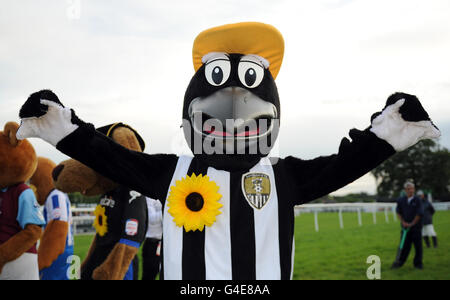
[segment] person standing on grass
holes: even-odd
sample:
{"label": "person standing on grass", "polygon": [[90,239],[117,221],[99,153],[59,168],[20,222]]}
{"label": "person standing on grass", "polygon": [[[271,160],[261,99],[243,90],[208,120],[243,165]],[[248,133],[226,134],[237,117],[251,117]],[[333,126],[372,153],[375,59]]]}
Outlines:
{"label": "person standing on grass", "polygon": [[435,212],[435,210],[433,206],[430,201],[427,200],[423,191],[419,190],[417,193],[418,197],[422,200],[423,209],[424,211],[423,224],[422,235],[424,239],[425,243],[428,249],[430,246],[430,236],[432,239],[434,248],[437,248],[437,236],[435,231],[434,228],[432,220],[433,215]]}
{"label": "person standing on grass", "polygon": [[399,260],[394,262],[392,266],[393,269],[400,268],[407,260],[412,244],[414,244],[415,250],[414,267],[418,269],[423,269],[423,264],[422,259],[423,255],[422,242],[422,221],[424,214],[422,201],[419,197],[415,196],[415,185],[411,182],[406,182],[404,186],[406,195],[398,199],[396,211],[400,219],[402,228],[409,229],[407,233],[405,241]]}

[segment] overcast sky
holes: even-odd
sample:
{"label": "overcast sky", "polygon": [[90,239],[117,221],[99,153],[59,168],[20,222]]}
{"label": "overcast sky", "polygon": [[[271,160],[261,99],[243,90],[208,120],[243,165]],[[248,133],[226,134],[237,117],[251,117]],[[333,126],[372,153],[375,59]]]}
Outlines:
{"label": "overcast sky", "polygon": [[[279,0],[165,1],[73,0],[67,1],[3,0],[0,15],[0,123],[18,119],[19,108],[31,93],[44,88],[52,89],[66,106],[74,108],[80,118],[99,126],[121,121],[134,127],[145,139],[148,153],[180,153],[185,145],[180,126],[184,92],[194,72],[191,55],[193,41],[198,33],[213,26],[244,21],[258,21],[271,24],[279,29],[285,40],[285,56],[277,81],[281,104],[281,128],[276,156],[294,155],[305,159],[336,153],[340,141],[352,127],[363,129],[369,125],[370,116],[384,107],[386,98],[394,92],[401,91],[417,95],[442,133],[441,146],[450,147],[450,0],[365,1],[361,0]],[[363,191],[375,193],[375,182],[372,176],[365,176],[336,194]],[[39,155],[49,157],[58,163],[68,158],[40,140],[30,139]]]}

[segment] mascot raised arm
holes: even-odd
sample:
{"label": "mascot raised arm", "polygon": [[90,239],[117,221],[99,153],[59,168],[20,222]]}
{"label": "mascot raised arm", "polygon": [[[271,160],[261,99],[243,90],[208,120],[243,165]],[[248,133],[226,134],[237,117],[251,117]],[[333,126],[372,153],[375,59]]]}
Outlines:
{"label": "mascot raised arm", "polygon": [[365,174],[395,153],[413,145],[421,139],[438,137],[440,134],[415,96],[399,93],[390,96],[383,110],[373,115],[369,127],[362,131],[355,129],[350,130],[351,140],[343,138],[337,154],[306,160],[290,156],[283,159],[267,157],[277,137],[280,117],[280,104],[275,80],[281,66],[284,50],[284,41],[278,30],[267,24],[249,22],[225,25],[201,32],[194,41],[193,58],[195,73],[185,93],[183,112],[183,127],[186,139],[193,153],[193,157],[164,154],[151,155],[128,150],[95,130],[94,126],[81,120],[72,109],[66,108],[52,91],[45,90],[32,94],[20,110],[22,122],[17,138],[40,137],[53,145],[59,150],[117,182],[154,199],[161,199],[163,204],[163,237],[161,278],[169,279],[290,279],[293,271],[294,235],[294,207],[335,191]]}

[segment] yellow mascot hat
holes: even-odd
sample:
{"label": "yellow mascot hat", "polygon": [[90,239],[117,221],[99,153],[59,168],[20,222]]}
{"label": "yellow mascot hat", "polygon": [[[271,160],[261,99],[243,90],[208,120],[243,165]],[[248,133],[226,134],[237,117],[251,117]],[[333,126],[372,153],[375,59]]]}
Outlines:
{"label": "yellow mascot hat", "polygon": [[193,47],[193,61],[195,72],[202,66],[202,58],[207,54],[213,52],[238,53],[246,55],[249,54],[254,54],[262,57],[269,62],[269,70],[275,80],[281,67],[284,51],[284,40],[280,32],[274,27],[267,24],[256,22],[244,22],[242,23],[229,24],[208,29],[202,32],[196,37]]}

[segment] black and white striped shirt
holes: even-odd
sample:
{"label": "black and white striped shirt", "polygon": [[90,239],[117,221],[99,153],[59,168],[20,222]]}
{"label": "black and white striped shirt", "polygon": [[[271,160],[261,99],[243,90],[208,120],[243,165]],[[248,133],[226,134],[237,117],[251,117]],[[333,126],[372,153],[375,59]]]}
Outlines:
{"label": "black and white striped shirt", "polygon": [[[244,167],[235,169],[215,168],[204,159],[164,154],[154,155],[131,151],[115,143],[89,126],[81,126],[57,144],[59,150],[92,168],[101,174],[121,184],[152,198],[163,200],[163,260],[161,277],[165,279],[290,279],[293,272],[294,240],[294,206],[308,202],[341,188],[369,171],[396,152],[391,145],[377,137],[367,129],[364,131],[352,130],[350,134],[352,142],[344,138],[337,154],[310,160],[302,160],[291,156],[284,159],[279,159],[274,163],[266,157],[249,168]],[[215,223],[201,231],[193,231],[185,232],[183,228],[176,226],[165,204],[169,189],[178,180],[193,173],[207,175],[220,187],[221,201],[222,207]],[[243,187],[243,178],[254,173],[261,175],[270,182],[270,196],[263,199],[264,205],[260,202],[251,203],[252,197],[246,197]]]}
{"label": "black and white striped shirt", "polygon": [[[164,209],[163,220],[163,273],[164,279],[221,279],[225,280],[238,279],[290,279],[292,272],[293,248],[293,232],[294,220],[292,203],[281,203],[278,196],[275,171],[268,158],[264,158],[256,165],[249,170],[237,172],[229,172],[201,165],[201,163],[192,163],[193,158],[184,156],[179,158],[172,180],[171,187],[178,180],[193,173],[206,175],[220,187],[219,192],[222,196],[220,202],[223,206],[214,224],[201,231],[187,232],[182,228],[175,225],[166,205]],[[270,197],[263,207],[259,209],[251,205],[246,199],[242,190],[242,176],[249,173],[266,174],[270,182]]]}

